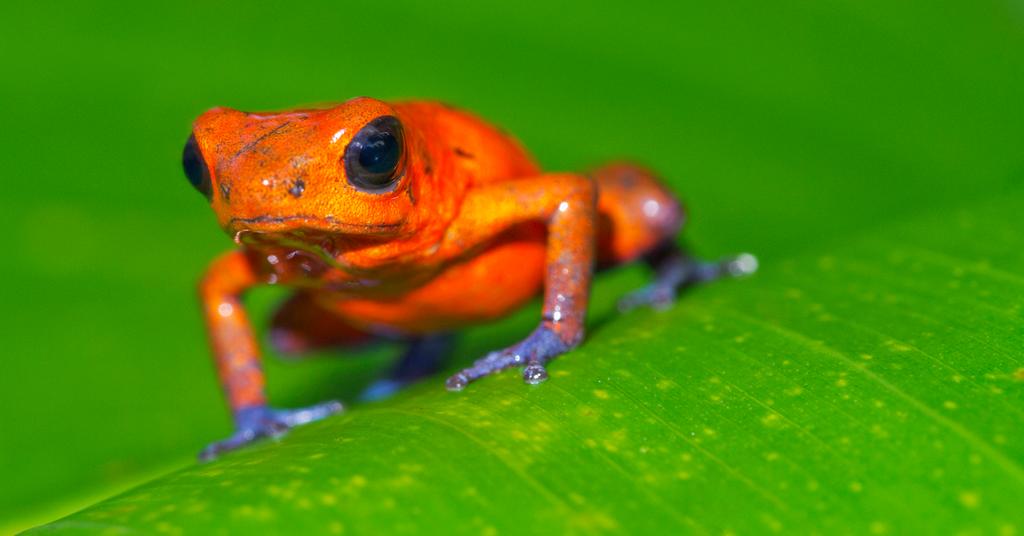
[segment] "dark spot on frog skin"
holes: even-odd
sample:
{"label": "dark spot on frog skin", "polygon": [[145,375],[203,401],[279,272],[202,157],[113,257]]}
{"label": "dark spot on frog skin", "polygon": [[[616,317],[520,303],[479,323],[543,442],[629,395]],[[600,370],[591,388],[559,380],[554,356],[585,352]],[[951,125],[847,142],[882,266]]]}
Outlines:
{"label": "dark spot on frog skin", "polygon": [[[291,123],[291,121],[286,121],[263,134],[253,141],[246,144],[231,157],[230,161],[233,161],[243,154],[251,151],[257,147],[261,142],[271,137],[282,133]],[[261,154],[268,154],[268,152],[264,152]]]}
{"label": "dark spot on frog skin", "polygon": [[462,158],[473,159],[474,155],[470,153],[459,147],[454,147],[453,150],[456,155]]}
{"label": "dark spot on frog skin", "polygon": [[431,154],[425,147],[420,149],[420,158],[423,163],[423,170],[426,175],[433,175],[433,160]]}
{"label": "dark spot on frog skin", "polygon": [[230,184],[225,183],[221,183],[219,189],[220,187],[221,196],[224,202],[230,202],[230,196],[231,188]]}
{"label": "dark spot on frog skin", "polygon": [[304,192],[305,186],[304,180],[300,179],[296,179],[291,186],[288,191],[293,197],[297,198],[301,197]]}
{"label": "dark spot on frog skin", "polygon": [[409,199],[411,204],[414,205],[416,204],[416,199],[415,195],[411,186],[410,187],[406,189],[407,195]]}

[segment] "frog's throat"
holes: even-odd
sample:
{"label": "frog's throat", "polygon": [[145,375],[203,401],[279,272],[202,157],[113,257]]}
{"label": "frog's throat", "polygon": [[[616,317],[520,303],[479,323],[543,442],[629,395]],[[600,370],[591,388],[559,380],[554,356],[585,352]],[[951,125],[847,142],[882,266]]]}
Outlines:
{"label": "frog's throat", "polygon": [[249,229],[236,230],[233,236],[235,243],[241,246],[258,250],[264,248],[278,248],[292,251],[284,256],[289,260],[298,254],[303,253],[313,256],[318,261],[331,268],[354,274],[360,272],[356,267],[344,261],[342,257],[336,249],[331,240],[330,245],[318,244],[296,237],[292,237],[285,233],[266,232]]}

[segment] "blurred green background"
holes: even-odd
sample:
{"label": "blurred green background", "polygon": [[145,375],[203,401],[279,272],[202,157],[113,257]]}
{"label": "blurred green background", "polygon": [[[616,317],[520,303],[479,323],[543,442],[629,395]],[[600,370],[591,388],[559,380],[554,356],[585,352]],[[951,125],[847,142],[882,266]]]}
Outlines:
{"label": "blurred green background", "polygon": [[[744,0],[733,2],[648,3],[640,1],[603,8],[593,3],[518,2],[496,7],[473,2],[293,3],[287,6],[245,2],[107,3],[10,3],[1,8],[0,60],[4,191],[0,206],[8,238],[1,319],[5,341],[0,366],[0,527],[45,521],[169,467],[188,464],[199,447],[226,434],[229,422],[209,360],[193,288],[208,259],[230,246],[204,201],[184,180],[178,159],[192,119],[210,106],[225,105],[252,111],[370,96],[388,99],[428,96],[468,108],[514,132],[548,169],[573,171],[624,155],[650,164],[664,174],[692,208],[687,240],[709,255],[743,249],[757,252],[765,265],[884,222],[992,196],[1019,196],[1024,177],[1024,3],[1017,1],[800,1],[773,3]],[[358,360],[322,360],[294,365],[268,359],[272,396],[283,402],[306,402],[326,393],[352,394],[399,350],[388,346],[365,351]],[[261,291],[253,297],[253,309],[264,312],[279,295]]]}

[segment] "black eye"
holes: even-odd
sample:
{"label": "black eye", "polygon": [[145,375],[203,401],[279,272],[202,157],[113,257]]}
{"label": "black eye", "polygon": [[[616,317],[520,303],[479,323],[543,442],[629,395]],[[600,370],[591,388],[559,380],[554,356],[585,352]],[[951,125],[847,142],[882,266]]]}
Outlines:
{"label": "black eye", "polygon": [[400,178],[400,167],[404,143],[401,123],[394,116],[383,116],[375,119],[360,130],[346,148],[344,159],[345,170],[349,182],[357,188],[373,193],[388,191]]}
{"label": "black eye", "polygon": [[191,135],[185,145],[182,156],[182,164],[186,175],[191,185],[202,194],[210,201],[212,197],[212,187],[208,168],[200,150],[194,135]]}

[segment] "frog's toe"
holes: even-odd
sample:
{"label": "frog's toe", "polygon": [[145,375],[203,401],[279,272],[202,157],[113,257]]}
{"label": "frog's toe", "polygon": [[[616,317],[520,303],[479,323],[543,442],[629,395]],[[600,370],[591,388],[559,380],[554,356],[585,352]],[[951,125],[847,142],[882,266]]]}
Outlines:
{"label": "frog's toe", "polygon": [[484,376],[495,373],[515,365],[521,362],[522,358],[512,353],[512,348],[501,351],[493,352],[478,360],[471,367],[464,369],[448,378],[445,383],[447,391],[461,391],[471,382]]}
{"label": "frog's toe", "polygon": [[199,461],[204,462],[215,459],[224,453],[239,449],[259,439],[266,437],[275,437],[284,434],[287,428],[283,427],[280,431],[275,432],[251,430],[239,430],[227,439],[215,442],[210,444],[199,453],[198,457]]}
{"label": "frog's toe", "polygon": [[650,307],[656,309],[663,309],[669,307],[675,302],[677,295],[676,285],[670,284],[665,284],[660,282],[656,282],[627,294],[618,301],[618,309],[623,312],[642,307]]}
{"label": "frog's toe", "polygon": [[523,374],[523,378],[526,383],[533,385],[541,383],[548,379],[548,374],[543,364],[537,363],[531,363],[524,368]]}
{"label": "frog's toe", "polygon": [[236,432],[227,439],[210,444],[198,454],[200,461],[209,461],[223,453],[235,450],[261,439],[279,437],[285,434],[290,428],[322,419],[330,415],[343,411],[342,403],[335,401],[330,401],[303,408],[291,410],[275,409],[265,406],[245,408],[236,412]]}
{"label": "frog's toe", "polygon": [[448,378],[445,383],[446,389],[454,392],[463,390],[468,384],[470,380],[466,374],[460,372]]}
{"label": "frog's toe", "polygon": [[285,424],[289,428],[308,423],[320,420],[333,414],[342,412],[344,408],[340,402],[332,400],[304,408],[289,410],[272,410],[275,417]]}

